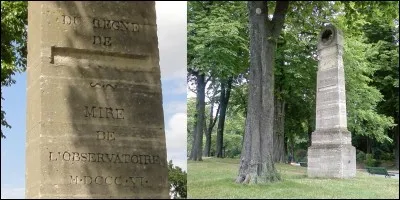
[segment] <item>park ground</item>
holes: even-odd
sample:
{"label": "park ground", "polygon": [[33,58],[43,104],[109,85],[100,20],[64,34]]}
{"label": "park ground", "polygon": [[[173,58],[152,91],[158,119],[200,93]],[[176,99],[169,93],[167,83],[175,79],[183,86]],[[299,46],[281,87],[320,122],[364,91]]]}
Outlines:
{"label": "park ground", "polygon": [[277,163],[276,167],[280,173],[283,180],[276,183],[260,185],[248,185],[236,184],[234,181],[238,173],[239,159],[232,159],[226,158],[222,159],[212,158],[204,158],[202,162],[188,161],[188,198],[283,198],[357,198],[355,199],[363,198],[380,199],[382,198],[399,199],[399,178],[385,178],[381,176],[370,175],[365,171],[358,169],[355,178],[349,179],[320,179],[307,177],[307,168],[303,167]]}

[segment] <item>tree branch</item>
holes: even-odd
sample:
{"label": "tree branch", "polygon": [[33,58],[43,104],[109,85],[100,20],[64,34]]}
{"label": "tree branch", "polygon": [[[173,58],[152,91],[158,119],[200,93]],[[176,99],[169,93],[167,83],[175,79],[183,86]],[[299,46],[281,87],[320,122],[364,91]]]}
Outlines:
{"label": "tree branch", "polygon": [[208,80],[209,82],[212,77],[211,75],[206,79],[205,83],[207,84],[208,82]]}
{"label": "tree branch", "polygon": [[194,76],[197,76],[199,72],[197,71],[196,71],[190,67],[187,67],[187,71],[190,72],[188,73]]}
{"label": "tree branch", "polygon": [[277,1],[276,3],[275,12],[272,19],[272,36],[275,38],[277,38],[281,32],[284,24],[285,16],[287,12],[289,6],[289,2],[287,1]]}
{"label": "tree branch", "polygon": [[214,121],[213,121],[211,126],[210,127],[212,130],[213,128],[214,127],[217,120],[219,111],[220,111],[220,107],[221,103],[219,103],[218,106],[217,110],[215,114],[216,114],[216,117],[214,119]]}

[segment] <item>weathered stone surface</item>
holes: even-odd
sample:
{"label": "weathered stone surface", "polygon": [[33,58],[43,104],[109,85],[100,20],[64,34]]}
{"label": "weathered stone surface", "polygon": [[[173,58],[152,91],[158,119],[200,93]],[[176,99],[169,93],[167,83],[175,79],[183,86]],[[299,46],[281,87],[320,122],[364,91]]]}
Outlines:
{"label": "weathered stone surface", "polygon": [[87,2],[29,2],[29,13],[27,87],[28,99],[27,108],[26,173],[26,198],[168,198],[166,150],[159,62],[155,8],[155,2]]}
{"label": "weathered stone surface", "polygon": [[333,144],[329,145],[325,144],[318,145],[314,144],[308,149],[308,170],[307,168],[308,177],[318,177],[341,178],[348,178],[356,176],[356,166],[355,155],[356,151],[354,147],[350,144]]}
{"label": "weathered stone surface", "polygon": [[316,129],[312,134],[312,144],[308,151],[308,177],[323,177],[346,178],[354,177],[356,172],[356,159],[355,149],[351,144],[351,134],[347,129],[347,124],[346,101],[345,90],[344,69],[342,56],[343,48],[343,39],[342,32],[333,26],[329,25],[323,29],[319,36],[318,50],[319,60],[317,76],[316,111]]}

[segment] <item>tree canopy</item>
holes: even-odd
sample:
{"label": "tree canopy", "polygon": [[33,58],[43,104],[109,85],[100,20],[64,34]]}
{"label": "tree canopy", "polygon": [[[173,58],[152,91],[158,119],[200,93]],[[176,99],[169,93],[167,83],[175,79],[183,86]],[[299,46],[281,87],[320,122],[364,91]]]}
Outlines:
{"label": "tree canopy", "polygon": [[[26,67],[27,45],[27,7],[28,1],[1,1],[1,90],[4,87],[9,86],[15,83],[15,81],[12,76],[16,73],[25,71]],[[7,122],[5,118],[6,113],[1,106],[1,126],[12,128]],[[3,129],[1,131],[1,137],[4,138]],[[4,98],[1,91],[1,99],[4,100]]]}

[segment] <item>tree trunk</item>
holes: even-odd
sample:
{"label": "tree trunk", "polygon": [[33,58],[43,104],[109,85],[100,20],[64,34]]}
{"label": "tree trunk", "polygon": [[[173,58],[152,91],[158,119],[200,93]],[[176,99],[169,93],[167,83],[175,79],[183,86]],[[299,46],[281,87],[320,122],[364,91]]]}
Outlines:
{"label": "tree trunk", "polygon": [[311,124],[312,122],[310,118],[308,121],[308,139],[307,144],[309,148],[312,144],[312,134],[313,130],[312,129],[312,124]]}
{"label": "tree trunk", "polygon": [[213,117],[213,110],[214,106],[213,102],[211,102],[210,111],[210,116],[209,127],[208,127],[206,132],[205,135],[206,137],[206,141],[204,149],[203,156],[208,157],[209,157],[211,144],[211,136],[212,128],[210,132],[210,129]]}
{"label": "tree trunk", "polygon": [[[197,112],[199,109],[199,103],[200,102],[196,101],[196,111],[194,115],[194,116],[196,120],[194,121],[193,132],[193,137],[192,146],[189,159],[192,160],[193,160],[194,156],[196,150],[195,149],[196,138],[197,132],[197,118],[198,114]],[[196,94],[197,96],[197,93]]]}
{"label": "tree trunk", "polygon": [[297,158],[295,158],[294,149],[295,149],[294,146],[294,137],[292,136],[290,140],[290,150],[292,157],[291,161],[294,162],[295,162]]}
{"label": "tree trunk", "polygon": [[203,74],[198,74],[200,73],[196,74],[197,80],[197,96],[196,117],[196,126],[194,132],[194,137],[191,156],[190,159],[196,161],[201,161],[202,159],[202,149],[204,124],[205,98],[205,88],[206,84],[205,79],[205,75]]}
{"label": "tree trunk", "polygon": [[274,149],[274,162],[285,162],[285,158],[284,131],[284,123],[285,107],[285,103],[282,99],[276,98],[275,99],[275,114],[274,135],[274,139],[273,143]]}
{"label": "tree trunk", "polygon": [[206,142],[203,154],[203,156],[208,157],[210,157],[211,140],[211,136],[213,128],[215,125],[220,108],[220,103],[218,106],[217,110],[215,114],[217,116],[213,117],[214,102],[215,92],[211,101],[210,116],[209,121],[209,125],[207,129],[206,136]]}
{"label": "tree trunk", "polygon": [[221,83],[221,87],[220,104],[221,108],[218,123],[217,133],[216,150],[216,157],[222,158],[223,156],[223,137],[224,125],[226,114],[227,106],[228,106],[231,88],[232,82],[232,78],[229,78],[228,82]]}
{"label": "tree trunk", "polygon": [[275,168],[273,160],[273,135],[274,113],[274,59],[276,47],[276,41],[282,29],[284,21],[284,17],[289,3],[284,1],[278,1],[276,4],[275,13],[271,22],[268,18],[268,11],[267,2],[263,1],[248,1],[249,17],[250,51],[250,71],[249,86],[248,109],[245,133],[245,138],[242,150],[238,178],[237,176],[236,183],[248,183],[252,184],[272,182],[280,180],[280,176]]}
{"label": "tree trunk", "polygon": [[396,125],[395,130],[395,134],[394,132],[395,136],[395,158],[396,168],[399,169],[399,127],[398,129],[399,125]]}
{"label": "tree trunk", "polygon": [[372,141],[367,135],[367,149],[366,153],[369,154],[373,153],[372,152]]}
{"label": "tree trunk", "polygon": [[284,145],[285,155],[287,155],[285,158],[287,162],[289,159],[288,160],[289,156],[288,156],[290,153],[288,149],[288,144],[287,143],[288,139],[286,135],[284,138]]}

